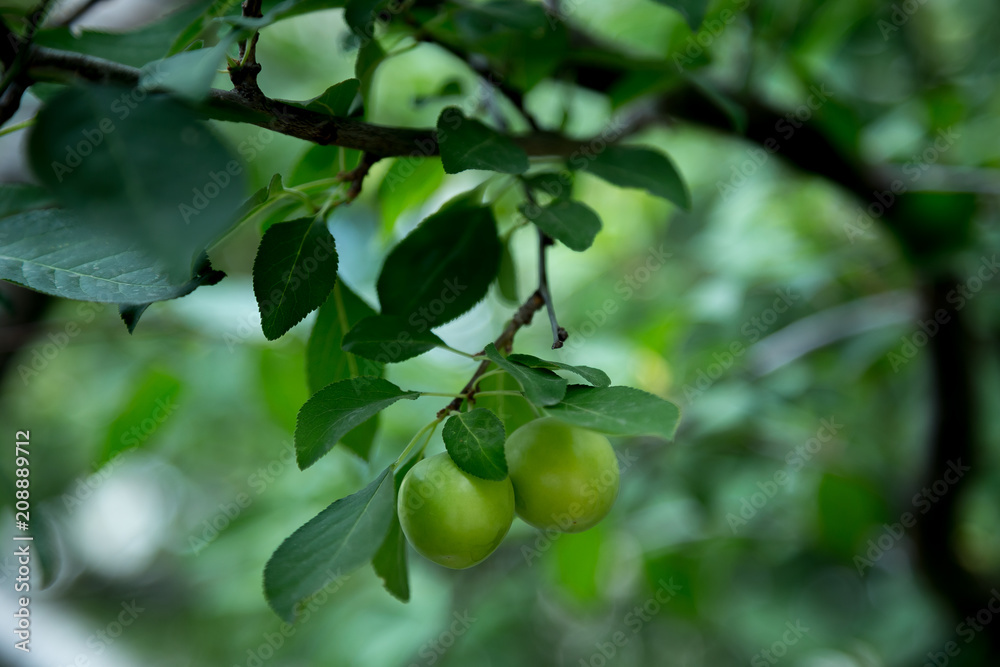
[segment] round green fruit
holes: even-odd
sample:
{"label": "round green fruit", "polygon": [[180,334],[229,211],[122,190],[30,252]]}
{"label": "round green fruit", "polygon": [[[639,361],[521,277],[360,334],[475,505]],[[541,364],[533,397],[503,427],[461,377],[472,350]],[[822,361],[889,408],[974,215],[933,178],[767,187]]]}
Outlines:
{"label": "round green fruit", "polygon": [[514,517],[514,495],[510,479],[492,481],[479,478],[462,471],[446,452],[419,461],[405,476],[398,493],[397,508],[403,532],[416,551],[433,562],[454,569],[468,568],[486,559],[497,547],[508,532]]}
{"label": "round green fruit", "polygon": [[528,523],[538,528],[580,533],[595,525],[608,514],[618,495],[620,475],[617,459],[608,439],[603,435],[550,418],[543,418],[528,423],[514,431],[506,441],[505,450],[510,478],[513,484],[517,514]]}

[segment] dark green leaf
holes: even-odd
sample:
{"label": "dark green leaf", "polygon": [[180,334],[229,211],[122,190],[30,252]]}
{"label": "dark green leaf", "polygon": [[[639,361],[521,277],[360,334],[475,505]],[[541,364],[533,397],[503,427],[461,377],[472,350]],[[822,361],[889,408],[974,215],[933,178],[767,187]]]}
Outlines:
{"label": "dark green leaf", "polygon": [[284,621],[294,623],[298,605],[327,586],[338,584],[340,580],[375,556],[388,533],[395,511],[395,499],[393,479],[390,466],[367,486],[356,493],[336,501],[296,531],[279,546],[267,563],[264,573],[264,591],[270,605]]}
{"label": "dark green leaf", "polygon": [[454,319],[469,310],[485,296],[498,271],[501,249],[496,232],[496,224],[491,210],[475,204],[474,195],[465,195],[450,202],[426,219],[391,251],[384,264],[377,282],[378,293],[383,313],[402,317],[418,329],[434,328]]}
{"label": "dark green leaf", "polygon": [[342,349],[343,336],[360,320],[375,314],[374,310],[343,283],[338,280],[330,294],[319,310],[309,338],[307,350],[307,374],[310,391],[314,393],[331,383],[360,376],[382,376],[382,365],[366,359],[362,359]]}
{"label": "dark green leaf", "polygon": [[508,373],[520,384],[528,400],[537,405],[549,406],[560,402],[566,393],[568,381],[547,370],[532,368],[510,360],[502,356],[493,343],[489,343],[484,351],[486,357]]}
{"label": "dark green leaf", "polygon": [[204,11],[200,3],[195,3],[147,26],[130,32],[110,33],[85,30],[77,35],[68,27],[45,28],[37,33],[34,40],[36,45],[99,57],[134,67],[140,67],[167,54],[176,35]]}
{"label": "dark green leaf", "polygon": [[229,48],[236,40],[237,32],[231,31],[213,47],[186,51],[147,64],[141,69],[140,88],[149,91],[167,91],[190,102],[199,102],[206,97],[216,77],[221,64],[225,59]]}
{"label": "dark green leaf", "polygon": [[562,199],[567,198],[572,194],[573,184],[572,172],[563,172],[559,173],[549,172],[544,172],[528,176],[523,178],[526,185],[534,190],[544,193],[556,199]]}
{"label": "dark green leaf", "polygon": [[[537,418],[532,406],[523,395],[495,394],[487,395],[479,394],[476,398],[476,405],[490,410],[496,414],[503,422],[506,433],[512,433],[521,426]],[[482,392],[497,391],[513,391],[520,392],[521,388],[517,381],[506,372],[502,372],[486,377],[477,384]]]}
{"label": "dark green leaf", "polygon": [[420,392],[405,391],[384,379],[371,377],[360,377],[330,384],[311,397],[303,406],[299,413],[295,434],[295,445],[298,463],[301,470],[309,467],[336,445],[344,435],[377,413],[401,399],[415,400]]}
{"label": "dark green leaf", "polygon": [[370,92],[375,73],[378,67],[386,57],[386,53],[375,39],[369,39],[364,42],[359,50],[355,65],[355,76],[360,82],[360,88],[363,101],[367,105],[370,101]]}
{"label": "dark green leaf", "polygon": [[29,157],[34,173],[65,207],[76,211],[96,236],[116,236],[139,244],[151,254],[161,258],[173,277],[189,278],[195,258],[228,230],[244,197],[244,168],[199,119],[195,112],[171,98],[116,86],[70,87],[42,107],[28,139]]}
{"label": "dark green leaf", "polygon": [[51,195],[43,188],[33,185],[7,184],[0,187],[0,219],[22,212],[53,206],[55,202]]}
{"label": "dark green leaf", "polygon": [[454,415],[447,420],[443,429],[442,436],[449,454],[458,467],[470,474],[488,480],[504,480],[507,476],[507,466],[504,451],[506,436],[503,423],[494,413],[485,408],[475,408],[474,410]]}
{"label": "dark green leaf", "polygon": [[685,209],[690,208],[690,196],[685,185],[675,167],[665,155],[652,149],[632,146],[618,146],[612,145],[596,155],[585,167],[588,171],[617,186],[644,189],[653,194],[664,198]]}
{"label": "dark green leaf", "polygon": [[360,81],[354,77],[336,84],[330,87],[318,96],[309,100],[298,102],[286,102],[294,106],[333,116],[342,117],[348,116],[358,98],[360,87]]}
{"label": "dark green leaf", "polygon": [[374,34],[374,25],[380,12],[388,6],[390,0],[348,0],[345,4],[344,18],[346,23],[357,36],[363,39],[371,39]]}
{"label": "dark green leaf", "polygon": [[288,179],[289,185],[296,186],[323,179],[336,177],[341,171],[348,171],[356,167],[362,152],[337,146],[316,144],[309,147],[303,154],[293,169]]}
{"label": "dark green leaf", "polygon": [[507,359],[534,368],[543,368],[551,370],[563,370],[575,373],[596,387],[608,387],[611,382],[606,373],[598,369],[587,366],[576,366],[563,363],[544,360],[534,356],[525,354],[511,354]]}
{"label": "dark green leaf", "polygon": [[709,0],[654,0],[659,3],[675,9],[682,15],[690,27],[692,31],[697,31],[703,20],[708,8]]}
{"label": "dark green leaf", "polygon": [[[199,287],[215,285],[225,277],[225,272],[212,269],[208,256],[203,253],[202,257],[196,266],[192,277],[183,287],[177,297],[184,296],[192,292]],[[129,333],[133,333],[141,316],[154,302],[127,304],[119,304],[119,310],[120,316],[126,326]]]}
{"label": "dark green leaf", "polygon": [[512,304],[520,303],[518,296],[517,285],[517,271],[513,256],[510,247],[510,237],[509,233],[502,243],[501,256],[497,279],[499,291],[503,299]]}
{"label": "dark green leaf", "polygon": [[93,229],[74,215],[62,209],[42,209],[0,219],[0,277],[40,292],[69,299],[124,304],[145,304],[186,295],[195,287],[220,277],[222,272],[204,271],[180,280],[170,278],[161,263],[120,238],[95,234]]}
{"label": "dark green leaf", "polygon": [[346,0],[286,0],[283,2],[277,3],[260,18],[246,18],[238,13],[224,18],[225,23],[253,30],[257,30],[271,25],[281,20],[309,13],[342,7],[346,4]]}
{"label": "dark green leaf", "polygon": [[600,387],[590,387],[582,385],[574,385],[569,387],[563,400],[557,404],[546,408],[549,414],[565,422],[612,435],[658,435],[669,440],[673,438],[680,416],[679,409],[675,404],[635,388],[622,386]]}
{"label": "dark green leaf", "polygon": [[[395,512],[388,534],[373,559],[372,564],[376,574],[381,578],[387,591],[402,602],[408,602],[410,595],[408,575],[408,550],[406,541],[401,529],[398,516]],[[415,455],[398,467],[394,475],[394,486],[397,494],[405,474],[422,458]]]}
{"label": "dark green leaf", "polygon": [[470,169],[488,170],[506,173],[519,174],[527,170],[529,165],[527,154],[507,137],[495,131],[476,120],[466,118],[457,107],[448,107],[442,111],[437,123],[438,139],[442,163],[445,172],[451,174],[457,173]]}
{"label": "dark green leaf", "polygon": [[540,207],[529,202],[521,206],[522,213],[547,235],[561,242],[574,251],[583,251],[590,247],[601,228],[601,220],[593,209],[577,201],[557,200],[546,206]]}
{"label": "dark green leaf", "polygon": [[305,218],[272,225],[263,236],[253,266],[253,285],[261,316],[263,332],[269,340],[277,339],[325,301],[336,281],[338,260],[333,238],[324,223]]}
{"label": "dark green leaf", "polygon": [[382,579],[384,587],[389,593],[402,602],[408,602],[410,595],[407,564],[407,543],[403,534],[398,516],[394,515],[387,535],[372,560],[372,564],[376,574]]}
{"label": "dark green leaf", "polygon": [[401,317],[388,315],[376,315],[364,319],[357,323],[343,338],[343,349],[365,358],[384,364],[401,362],[420,355],[436,347],[445,346],[445,342],[429,330],[415,328]]}
{"label": "dark green leaf", "polygon": [[122,452],[147,445],[170,416],[176,408],[176,399],[181,389],[180,379],[164,371],[152,369],[139,382],[137,388],[112,421],[105,436],[102,449],[95,462],[98,467],[103,466]]}
{"label": "dark green leaf", "polygon": [[395,160],[380,184],[378,192],[378,201],[381,209],[383,226],[386,232],[391,230],[400,214],[407,210],[422,205],[440,185],[444,177],[444,173],[440,160],[424,158],[403,157]]}

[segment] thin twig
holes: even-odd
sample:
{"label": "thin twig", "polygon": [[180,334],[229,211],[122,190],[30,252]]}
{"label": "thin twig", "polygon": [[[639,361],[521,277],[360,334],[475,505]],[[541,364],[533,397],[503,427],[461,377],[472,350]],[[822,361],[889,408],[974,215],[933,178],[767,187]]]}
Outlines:
{"label": "thin twig", "polygon": [[346,195],[345,203],[348,203],[357,198],[361,191],[364,178],[366,177],[373,165],[381,159],[381,156],[368,152],[364,152],[357,167],[350,171],[339,174],[338,177],[341,181],[351,183]]}
{"label": "thin twig", "polygon": [[[494,340],[494,344],[498,350],[510,350],[514,337],[518,330],[530,323],[535,313],[545,305],[540,293],[536,291],[518,308],[513,317],[498,337]],[[451,412],[459,410],[464,400],[472,404],[478,389],[478,383],[492,362],[484,360],[479,365],[466,385],[460,392],[461,396],[456,398],[436,414],[441,419]]]}
{"label": "thin twig", "polygon": [[[256,47],[259,37],[259,32],[255,30],[249,39],[240,40],[238,44],[239,48],[239,57],[238,64],[230,64],[229,69],[230,78],[236,91],[244,98],[250,100],[258,100],[264,97],[258,85],[257,78],[261,70],[261,66],[256,60]],[[242,15],[246,18],[260,18],[262,14],[261,10],[262,0],[244,0],[242,4]]]}
{"label": "thin twig", "polygon": [[564,342],[568,337],[568,333],[563,327],[559,326],[551,296],[548,286],[546,260],[546,248],[553,244],[553,240],[539,229],[539,290],[547,309],[553,336],[552,349],[562,348]]}

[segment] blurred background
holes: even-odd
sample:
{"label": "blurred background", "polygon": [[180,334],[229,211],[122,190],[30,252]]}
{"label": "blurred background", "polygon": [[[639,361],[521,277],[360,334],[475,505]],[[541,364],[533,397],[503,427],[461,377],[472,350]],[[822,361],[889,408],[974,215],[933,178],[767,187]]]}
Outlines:
{"label": "blurred background", "polygon": [[[229,279],[182,299],[153,305],[131,337],[112,306],[53,301],[42,305],[4,283],[11,306],[35,304],[37,328],[6,315],[0,419],[7,433],[31,429],[33,505],[47,528],[39,544],[50,586],[32,596],[33,651],[28,657],[2,642],[0,661],[13,665],[102,666],[620,665],[857,667],[996,664],[1000,644],[1000,427],[998,250],[1000,5],[982,0],[901,3],[719,0],[697,34],[674,12],[649,0],[576,0],[563,6],[573,24],[636,58],[667,60],[697,84],[727,91],[746,109],[733,115],[744,134],[668,93],[661,106],[672,123],[650,123],[627,139],[666,150],[690,186],[695,203],[689,213],[637,190],[621,190],[580,172],[573,193],[600,213],[605,227],[586,254],[555,247],[549,258],[553,297],[570,339],[557,354],[542,320],[519,335],[514,350],[604,368],[615,383],[636,386],[680,404],[684,416],[676,440],[618,439],[623,489],[610,518],[586,533],[552,537],[517,521],[498,553],[471,571],[448,571],[411,554],[412,600],[404,605],[386,594],[369,567],[333,583],[291,630],[269,610],[260,587],[263,565],[282,539],[335,499],[359,489],[398,452],[447,400],[402,401],[384,413],[371,467],[339,448],[302,473],[290,453],[295,414],[307,396],[304,354],[311,318],[275,344],[264,340],[249,278],[260,226],[246,225],[212,254]],[[422,162],[401,192],[380,183],[394,164],[378,162],[358,201],[332,215],[344,282],[372,304],[380,263],[392,245],[442,202],[487,178],[476,171],[445,177],[437,160]],[[390,32],[382,47],[406,53],[378,68],[367,118],[382,125],[431,126],[444,105],[474,103],[479,84],[463,63],[437,47],[396,38]],[[261,88],[272,97],[303,100],[354,74],[354,57],[340,10],[281,21],[261,34]],[[588,138],[627,110],[626,99],[548,79],[530,91],[525,104],[547,126]],[[254,128],[216,124],[234,147],[255,146],[249,165],[254,190],[279,173],[295,184],[308,144]],[[474,366],[446,352],[434,352],[386,371],[400,387],[450,392],[464,385]],[[497,291],[470,313],[437,332],[452,346],[473,353],[494,337],[516,306]],[[521,230],[510,240],[522,300],[536,284],[534,236]],[[156,14],[107,0],[86,19],[108,31]],[[19,154],[22,131],[2,138],[3,173],[7,181],[31,180]],[[503,231],[518,225],[516,195],[498,178],[489,188]],[[12,606],[16,559],[6,547],[0,557],[0,598]],[[8,486],[13,478],[13,455],[0,460]]]}

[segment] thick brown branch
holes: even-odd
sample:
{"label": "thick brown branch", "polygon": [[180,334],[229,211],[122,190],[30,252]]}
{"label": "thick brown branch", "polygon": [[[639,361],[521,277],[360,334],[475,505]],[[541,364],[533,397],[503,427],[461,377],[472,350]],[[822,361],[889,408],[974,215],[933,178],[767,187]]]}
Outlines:
{"label": "thick brown branch", "polygon": [[[381,126],[349,118],[335,117],[262,96],[248,99],[238,91],[212,89],[199,108],[207,116],[213,119],[248,123],[311,142],[360,150],[378,157],[414,156],[425,157],[439,154],[436,130]],[[77,79],[105,83],[116,83],[131,87],[138,84],[140,77],[138,69],[103,59],[75,53],[33,46],[28,70],[34,79],[69,83]],[[512,138],[530,157],[568,156],[590,143],[574,141],[553,133],[537,132]]]}
{"label": "thick brown branch", "polygon": [[[494,340],[494,344],[498,350],[510,350],[515,334],[524,326],[530,324],[534,314],[544,306],[545,302],[540,291],[536,291],[518,308],[513,317],[498,337]],[[477,384],[479,379],[487,370],[491,362],[485,359],[479,365],[470,379],[461,392],[462,396],[455,399],[436,414],[439,419],[446,417],[450,412],[459,410],[464,400],[472,401],[477,390]]]}

